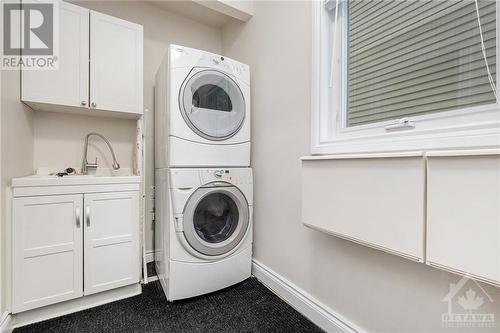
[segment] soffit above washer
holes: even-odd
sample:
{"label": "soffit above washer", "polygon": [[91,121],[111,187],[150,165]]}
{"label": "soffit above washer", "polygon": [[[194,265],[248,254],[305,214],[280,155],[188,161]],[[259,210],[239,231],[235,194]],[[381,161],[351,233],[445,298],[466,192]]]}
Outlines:
{"label": "soffit above washer", "polygon": [[182,1],[148,1],[149,3],[166,10],[182,15],[195,21],[220,28],[224,27],[230,20],[235,19],[242,21],[248,21],[253,15],[253,1],[214,0],[186,0]]}
{"label": "soffit above washer", "polygon": [[241,21],[247,22],[253,15],[254,9],[253,5],[253,1],[249,0],[245,1],[225,0],[191,0],[201,5],[223,14]]}

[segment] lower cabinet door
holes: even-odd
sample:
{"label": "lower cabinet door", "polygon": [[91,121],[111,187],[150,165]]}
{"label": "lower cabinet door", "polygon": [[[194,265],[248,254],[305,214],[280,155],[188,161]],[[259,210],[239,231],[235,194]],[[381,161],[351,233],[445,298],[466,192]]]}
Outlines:
{"label": "lower cabinet door", "polygon": [[84,250],[84,295],[87,295],[139,282],[140,274],[140,265],[138,240],[139,232],[139,192],[116,192],[108,193],[84,194],[85,231]]}
{"label": "lower cabinet door", "polygon": [[12,247],[13,251],[12,270],[12,311],[16,313],[82,296],[83,288],[82,273],[83,263],[82,259],[83,195],[59,195],[55,196],[22,197],[13,199],[13,232]]}

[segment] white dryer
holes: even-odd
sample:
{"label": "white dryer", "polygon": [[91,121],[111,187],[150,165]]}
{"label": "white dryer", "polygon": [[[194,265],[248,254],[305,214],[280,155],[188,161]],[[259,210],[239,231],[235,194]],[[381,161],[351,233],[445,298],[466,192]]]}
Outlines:
{"label": "white dryer", "polygon": [[166,296],[169,301],[187,298],[212,292],[230,286],[250,277],[252,252],[252,215],[253,191],[252,170],[248,168],[216,168],[202,169],[182,168],[156,169],[157,185],[157,195],[156,200],[159,204],[155,229],[155,244],[156,250],[155,261],[157,273]]}
{"label": "white dryer", "polygon": [[233,166],[246,167],[250,166],[250,81],[249,66],[222,56],[190,48],[171,44],[156,76],[155,95],[155,168],[178,167],[206,167]]}

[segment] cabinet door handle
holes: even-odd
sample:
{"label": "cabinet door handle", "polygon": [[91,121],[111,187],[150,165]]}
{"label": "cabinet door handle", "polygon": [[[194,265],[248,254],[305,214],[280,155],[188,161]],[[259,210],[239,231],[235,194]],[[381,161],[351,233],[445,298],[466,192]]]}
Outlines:
{"label": "cabinet door handle", "polygon": [[81,210],[80,206],[77,206],[75,209],[76,220],[76,224],[77,228],[80,228],[81,224]]}
{"label": "cabinet door handle", "polygon": [[90,206],[86,206],[85,217],[86,215],[86,222],[87,226],[90,226]]}
{"label": "cabinet door handle", "polygon": [[97,104],[95,103],[97,102],[92,102],[91,105],[94,109],[95,108]]}
{"label": "cabinet door handle", "polygon": [[82,106],[86,106],[87,104],[87,102],[86,101],[82,101],[81,104]]}

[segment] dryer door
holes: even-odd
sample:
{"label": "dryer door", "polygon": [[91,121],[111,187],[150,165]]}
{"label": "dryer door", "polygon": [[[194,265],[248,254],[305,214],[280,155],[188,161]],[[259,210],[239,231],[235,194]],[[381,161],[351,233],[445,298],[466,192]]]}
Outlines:
{"label": "dryer door", "polygon": [[190,246],[198,252],[204,255],[215,256],[219,256],[227,253],[239,245],[244,236],[247,231],[249,223],[249,212],[247,200],[238,188],[229,184],[225,186],[220,187],[220,183],[213,183],[218,186],[209,186],[200,188],[194,192],[188,201],[185,207],[183,217],[183,228],[185,237]]}
{"label": "dryer door", "polygon": [[237,133],[243,124],[245,117],[245,101],[242,93],[237,83],[229,76],[221,72],[214,70],[203,70],[199,71],[192,71],[181,87],[179,99],[180,107],[183,118],[191,129],[203,138],[214,141],[218,141],[228,139]]}

